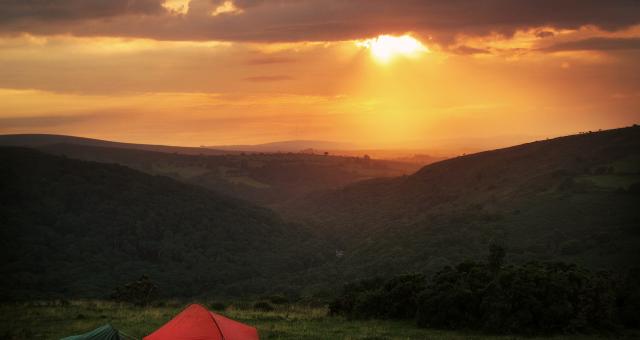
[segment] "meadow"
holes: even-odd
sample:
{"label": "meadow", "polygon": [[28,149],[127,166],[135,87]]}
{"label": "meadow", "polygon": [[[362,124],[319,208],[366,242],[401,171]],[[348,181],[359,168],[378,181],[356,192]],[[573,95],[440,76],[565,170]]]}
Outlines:
{"label": "meadow", "polygon": [[[457,340],[469,339],[478,340],[554,339],[558,340],[599,339],[613,338],[626,339],[635,339],[640,333],[631,333],[594,336],[575,335],[544,337],[494,336],[484,334],[446,331],[416,328],[413,322],[380,320],[348,320],[342,317],[327,316],[327,309],[300,305],[277,305],[273,311],[262,311],[254,309],[250,303],[241,303],[231,304],[222,311],[211,308],[211,304],[201,303],[207,307],[224,315],[256,327],[262,339],[366,339],[370,340],[397,339],[434,339]],[[136,307],[131,305],[104,301],[71,301],[13,303],[0,305],[0,339],[58,339],[62,337],[86,332],[106,323],[110,323],[119,330],[135,338],[139,339],[155,330],[181,311],[187,304],[180,302],[164,302],[152,307]]]}

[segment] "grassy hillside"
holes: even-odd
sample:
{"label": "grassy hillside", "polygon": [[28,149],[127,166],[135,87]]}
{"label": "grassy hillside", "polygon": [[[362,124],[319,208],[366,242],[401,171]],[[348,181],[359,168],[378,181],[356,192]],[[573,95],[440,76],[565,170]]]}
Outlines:
{"label": "grassy hillside", "polygon": [[426,166],[412,176],[364,181],[333,191],[313,196],[287,208],[288,215],[313,225],[318,233],[332,238],[338,257],[324,269],[337,280],[380,274],[391,274],[416,271],[431,272],[445,265],[455,264],[463,260],[481,258],[490,242],[503,243],[509,251],[508,258],[515,262],[534,260],[561,260],[604,269],[625,269],[640,262],[640,126],[571,136],[454,158]]}
{"label": "grassy hillside", "polygon": [[74,160],[42,153],[31,149],[0,147],[0,259],[0,290],[2,299],[39,298],[62,296],[106,296],[116,287],[146,274],[159,284],[161,295],[175,296],[247,294],[273,288],[273,278],[282,273],[292,273],[315,265],[320,259],[309,236],[298,226],[285,223],[273,212],[246,202],[213,193],[200,187],[185,184],[166,177],[152,176],[121,166]]}

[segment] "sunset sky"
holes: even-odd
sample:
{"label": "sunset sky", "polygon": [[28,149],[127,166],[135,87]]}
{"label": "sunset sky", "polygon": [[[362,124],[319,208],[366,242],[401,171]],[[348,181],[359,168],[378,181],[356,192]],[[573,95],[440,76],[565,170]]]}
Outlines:
{"label": "sunset sky", "polygon": [[138,143],[190,145],[248,144],[297,139],[326,140],[352,143],[369,148],[436,148],[457,143],[503,145],[582,131],[625,126],[640,122],[640,1],[489,0],[485,1],[373,0],[48,0],[0,0],[0,133],[56,133]]}

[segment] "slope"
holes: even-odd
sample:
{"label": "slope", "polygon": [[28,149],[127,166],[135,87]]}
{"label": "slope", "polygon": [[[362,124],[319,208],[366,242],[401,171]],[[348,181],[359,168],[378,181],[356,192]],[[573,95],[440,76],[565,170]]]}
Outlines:
{"label": "slope", "polygon": [[220,155],[238,153],[231,150],[217,150],[210,148],[184,147],[176,146],[145,144],[127,143],[80,137],[63,135],[45,134],[16,134],[14,135],[0,135],[0,145],[7,146],[40,147],[58,144],[68,144],[128,149],[153,151],[175,153],[190,155]]}
{"label": "slope", "polygon": [[520,262],[531,260],[563,260],[603,269],[624,269],[637,264],[640,259],[640,198],[640,127],[634,127],[570,136],[460,157],[428,165],[413,175],[395,178],[364,181],[336,190],[312,196],[287,208],[286,215],[313,225],[318,233],[331,238],[339,256],[326,268],[339,279],[388,273],[435,270],[440,267],[467,259],[476,259],[486,253],[487,245],[493,242],[503,243],[508,249],[510,259]]}
{"label": "slope", "polygon": [[121,166],[74,160],[46,154],[26,148],[0,147],[0,259],[0,286],[1,298],[73,296],[99,297],[108,295],[113,288],[146,274],[159,284],[161,293],[168,296],[221,295],[259,292],[273,287],[274,278],[313,266],[318,255],[307,234],[298,226],[285,223],[272,211],[238,200],[219,195],[198,187],[181,183],[166,177],[152,176]]}

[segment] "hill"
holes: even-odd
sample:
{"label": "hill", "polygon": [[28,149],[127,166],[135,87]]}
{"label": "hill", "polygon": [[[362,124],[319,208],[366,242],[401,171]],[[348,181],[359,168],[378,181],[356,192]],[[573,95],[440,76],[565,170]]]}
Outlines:
{"label": "hill", "polygon": [[291,273],[311,267],[318,261],[318,253],[308,234],[299,226],[285,223],[273,212],[246,202],[220,195],[199,187],[182,183],[166,177],[148,175],[119,165],[83,161],[45,154],[31,149],[0,146],[0,259],[0,299],[59,297],[63,296],[92,297],[106,296],[116,287],[146,274],[159,284],[163,296],[222,295],[247,294],[274,288],[274,277],[285,278],[284,273]]}
{"label": "hill", "polygon": [[366,159],[362,157],[346,157],[291,153],[269,153],[214,155],[196,155],[180,153],[162,152],[125,148],[62,143],[41,145],[37,149],[50,153],[85,160],[124,165],[149,174],[168,176],[181,181],[200,186],[228,195],[262,204],[277,204],[302,197],[312,192],[333,189],[364,179],[395,176],[412,173],[419,169],[419,165],[405,162]]}
{"label": "hill", "polygon": [[228,150],[250,152],[266,152],[270,153],[281,152],[300,152],[306,150],[313,150],[320,153],[332,150],[348,150],[355,149],[355,146],[348,143],[344,143],[328,141],[306,140],[292,140],[288,141],[283,141],[260,144],[246,145],[229,145],[207,146],[204,147],[219,150]]}
{"label": "hill", "polygon": [[17,134],[13,135],[0,135],[0,145],[7,146],[40,147],[59,144],[68,144],[89,146],[108,147],[126,149],[142,150],[164,152],[192,155],[221,155],[235,153],[239,153],[228,150],[217,150],[209,148],[184,147],[174,146],[143,144],[116,142],[89,138],[61,135],[45,134]]}
{"label": "hill", "polygon": [[314,226],[317,233],[331,238],[338,256],[325,270],[333,275],[335,280],[382,274],[392,274],[417,271],[432,272],[443,266],[469,259],[482,259],[489,243],[503,243],[508,249],[508,258],[516,262],[561,260],[599,269],[624,269],[637,264],[640,260],[640,127],[634,127],[565,137],[542,141],[450,159],[426,166],[411,176],[363,181],[340,189],[312,196],[288,207],[286,215]]}

